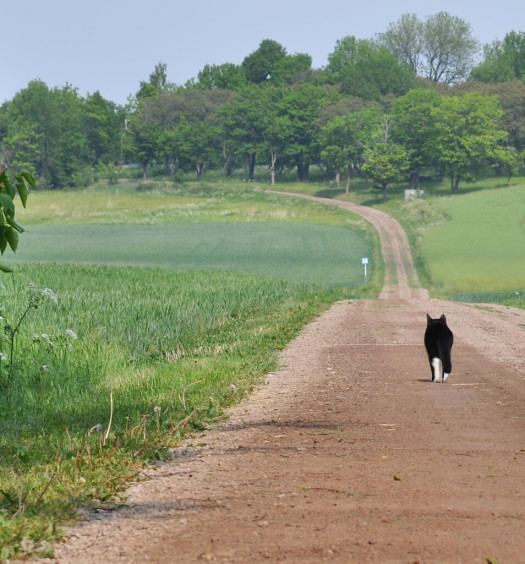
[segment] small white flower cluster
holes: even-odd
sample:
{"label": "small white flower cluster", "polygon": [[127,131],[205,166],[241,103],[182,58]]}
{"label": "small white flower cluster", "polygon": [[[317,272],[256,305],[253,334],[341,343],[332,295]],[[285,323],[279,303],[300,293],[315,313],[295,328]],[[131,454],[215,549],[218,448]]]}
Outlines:
{"label": "small white flower cluster", "polygon": [[78,338],[76,334],[73,330],[69,329],[66,329],[66,335],[70,338],[74,340],[75,340]]}
{"label": "small white flower cluster", "polygon": [[40,333],[40,334],[37,333],[33,335],[33,337],[36,341],[40,341],[40,339],[42,339],[46,341],[48,345],[53,346],[54,346],[54,344],[50,339],[49,335],[48,335],[44,333]]}
{"label": "small white flower cluster", "polygon": [[0,361],[5,361],[7,360],[7,356],[4,352],[0,351]]}
{"label": "small white flower cluster", "polygon": [[40,289],[38,290],[39,294],[49,301],[54,302],[52,303],[58,304],[58,300],[56,295],[52,289],[48,288],[43,288],[45,289]]}

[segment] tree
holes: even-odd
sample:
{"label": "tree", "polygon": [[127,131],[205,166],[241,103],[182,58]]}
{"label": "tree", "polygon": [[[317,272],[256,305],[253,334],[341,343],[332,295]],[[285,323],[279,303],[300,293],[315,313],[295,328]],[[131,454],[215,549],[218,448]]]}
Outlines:
{"label": "tree", "polygon": [[155,97],[163,93],[172,92],[177,90],[177,86],[175,84],[168,82],[167,75],[167,65],[163,63],[158,63],[149,77],[149,81],[141,81],[139,89],[135,96],[136,100],[139,105],[147,100]]}
{"label": "tree", "polygon": [[202,121],[194,125],[190,125],[183,119],[179,125],[178,130],[179,143],[182,165],[194,169],[200,181],[205,170],[219,164],[221,160],[220,141],[220,133],[219,128]]}
{"label": "tree", "polygon": [[32,81],[26,88],[17,93],[11,102],[5,104],[2,109],[7,123],[7,129],[3,142],[7,159],[7,165],[11,167],[24,163],[23,167],[37,175],[40,186],[52,188],[61,188],[71,183],[71,179],[89,163],[88,141],[83,128],[83,102],[76,89],[68,85],[62,88],[49,89],[43,81]]}
{"label": "tree", "polygon": [[226,89],[236,91],[246,85],[246,77],[244,69],[240,66],[229,63],[218,65],[205,65],[203,69],[198,73],[198,80],[196,84],[192,85],[198,88],[210,89]]}
{"label": "tree", "polygon": [[432,156],[431,145],[434,133],[434,117],[432,111],[434,107],[438,106],[441,100],[441,96],[433,90],[423,89],[415,89],[395,101],[390,114],[392,122],[392,135],[393,141],[398,143],[407,149],[409,157],[410,177],[410,187],[417,190],[419,179],[419,172],[423,166],[432,163]]}
{"label": "tree", "polygon": [[323,127],[319,134],[319,142],[322,148],[321,157],[336,174],[336,182],[338,186],[340,173],[343,170],[346,174],[345,194],[349,192],[352,171],[359,172],[364,162],[366,150],[370,147],[382,113],[376,108],[369,108],[334,118]]}
{"label": "tree", "polygon": [[328,57],[327,71],[332,74],[334,81],[340,83],[342,91],[347,94],[364,98],[368,100],[378,100],[383,96],[390,94],[402,95],[415,85],[414,80],[414,74],[407,64],[398,62],[392,54],[384,47],[375,42],[368,40],[358,40],[351,35],[337,41],[335,50]]}
{"label": "tree", "polygon": [[483,96],[476,91],[463,96],[451,97],[444,97],[439,105],[432,108],[432,115],[434,122],[434,133],[431,145],[436,163],[450,179],[452,193],[458,193],[459,184],[462,179],[470,180],[475,178],[492,163],[497,160],[498,148],[508,135],[499,125],[503,112],[496,97]]}
{"label": "tree", "polygon": [[503,82],[492,84],[476,84],[469,82],[465,86],[472,88],[486,96],[497,96],[504,113],[499,124],[508,134],[504,144],[515,148],[519,154],[525,149],[525,83],[518,80],[513,80],[509,82]]}
{"label": "tree", "polygon": [[386,32],[378,36],[379,41],[395,56],[398,61],[410,65],[414,73],[417,74],[420,68],[424,44],[424,25],[415,14],[407,14],[402,15],[397,22],[390,24]]}
{"label": "tree", "polygon": [[264,39],[260,44],[257,50],[250,54],[243,60],[242,64],[246,77],[247,81],[257,84],[268,81],[273,76],[275,69],[279,62],[283,60],[286,56],[286,50],[282,45],[275,41],[268,39]]}
{"label": "tree", "polygon": [[505,174],[507,181],[507,185],[510,186],[512,177],[518,174],[519,169],[522,168],[525,160],[525,152],[519,153],[514,147],[506,146],[504,147],[496,147],[496,168],[499,174]]}
{"label": "tree", "polygon": [[296,88],[287,90],[279,103],[278,110],[278,115],[287,117],[289,121],[288,136],[285,141],[282,153],[282,159],[283,165],[291,168],[297,167],[298,176],[300,180],[307,180],[310,164],[318,158],[318,149],[315,143],[318,131],[317,124],[320,109],[326,100],[326,92],[312,83],[303,83]]}
{"label": "tree", "polygon": [[307,81],[311,75],[312,56],[306,54],[296,54],[292,55],[287,55],[283,58],[277,61],[274,67],[270,80],[274,84],[280,85],[287,84],[289,85]]}
{"label": "tree", "polygon": [[222,126],[223,143],[228,144],[234,156],[242,160],[245,166],[249,180],[253,180],[257,156],[264,153],[264,134],[267,113],[271,110],[271,99],[272,87],[251,85],[238,92],[233,102],[225,105],[219,113]]}
{"label": "tree", "polygon": [[88,157],[92,164],[104,163],[105,164],[118,160],[120,156],[120,139],[121,129],[124,119],[123,110],[110,101],[104,99],[98,91],[93,94],[88,95],[82,104],[83,124],[82,128],[87,138],[88,146]]}
{"label": "tree", "polygon": [[479,48],[477,40],[473,38],[470,25],[460,18],[452,16],[446,12],[440,12],[427,18],[424,25],[423,67],[428,78],[436,82],[443,82],[451,84],[468,77],[473,65],[474,57]]}
{"label": "tree", "polygon": [[375,185],[381,189],[383,202],[387,202],[387,189],[390,184],[400,181],[408,167],[407,154],[406,150],[400,145],[394,143],[381,141],[377,143],[367,152],[365,165],[363,167],[363,171],[371,177]]}
{"label": "tree", "polygon": [[472,70],[471,79],[486,83],[496,83],[516,80],[525,81],[525,32],[516,32],[512,31],[506,35],[503,41],[494,41],[492,44],[484,45],[484,57],[482,62]]}
{"label": "tree", "polygon": [[478,50],[478,42],[473,38],[470,25],[464,20],[442,11],[434,15],[427,17],[423,23],[413,14],[405,14],[396,22],[390,25],[386,32],[378,36],[379,42],[387,48],[396,58],[399,62],[408,63],[414,72],[433,81],[451,84],[466,78],[469,74],[473,66],[475,56]]}

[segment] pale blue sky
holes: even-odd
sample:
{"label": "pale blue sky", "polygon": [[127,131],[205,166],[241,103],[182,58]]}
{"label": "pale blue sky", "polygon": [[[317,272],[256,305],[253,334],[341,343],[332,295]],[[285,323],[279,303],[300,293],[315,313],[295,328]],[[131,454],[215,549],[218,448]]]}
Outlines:
{"label": "pale blue sky", "polygon": [[244,57],[255,50],[263,39],[273,39],[282,44],[289,53],[307,53],[312,56],[315,69],[324,66],[338,39],[348,35],[369,39],[384,31],[404,13],[416,13],[421,19],[441,11],[463,18],[471,25],[474,37],[484,44],[503,38],[509,31],[525,31],[525,3],[521,0],[502,0],[487,2],[476,0],[446,0],[429,2],[422,0],[262,0],[122,0],[0,0],[2,28],[0,87],[0,103],[10,99],[33,79],[42,79],[51,87],[72,84],[83,96],[99,90],[104,97],[120,104],[125,104],[128,96],[137,92],[141,79],[146,81],[158,62],[166,63],[169,81],[180,84],[195,76],[206,64],[241,63]]}

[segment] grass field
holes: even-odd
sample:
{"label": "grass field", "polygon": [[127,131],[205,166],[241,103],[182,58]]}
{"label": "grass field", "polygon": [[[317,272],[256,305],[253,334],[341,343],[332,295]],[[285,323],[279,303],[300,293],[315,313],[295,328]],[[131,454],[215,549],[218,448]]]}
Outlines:
{"label": "grass field", "polygon": [[[30,231],[21,235],[19,254],[5,256],[3,262],[15,266],[16,274],[2,276],[3,359],[0,366],[0,559],[31,555],[41,557],[53,554],[48,542],[61,536],[57,528],[76,504],[98,504],[116,499],[128,480],[148,461],[162,457],[186,430],[198,430],[248,392],[263,374],[277,367],[278,353],[307,323],[339,298],[352,295],[376,296],[380,280],[362,287],[361,255],[380,256],[376,238],[362,219],[333,207],[273,196],[251,190],[200,185],[184,192],[159,183],[153,189],[128,185],[116,188],[104,187],[85,192],[32,193],[27,210],[20,210],[19,219]],[[49,288],[56,294],[57,304],[43,298],[50,295]],[[38,308],[26,308],[38,298]],[[19,331],[12,332],[22,318]]]}
{"label": "grass field", "polygon": [[438,288],[447,295],[459,292],[475,292],[503,290],[514,290],[525,287],[525,186],[521,184],[512,187],[474,192],[456,197],[439,199],[436,203],[446,220],[425,233],[421,240],[421,250],[433,281]]}
{"label": "grass field", "polygon": [[34,226],[24,237],[24,242],[16,256],[16,261],[31,262],[35,261],[84,264],[102,264],[172,268],[183,270],[209,269],[247,272],[300,283],[317,284],[327,287],[356,287],[364,283],[360,259],[370,253],[369,244],[361,234],[345,227],[281,222],[256,222],[252,223],[213,223],[181,225],[100,225]]}

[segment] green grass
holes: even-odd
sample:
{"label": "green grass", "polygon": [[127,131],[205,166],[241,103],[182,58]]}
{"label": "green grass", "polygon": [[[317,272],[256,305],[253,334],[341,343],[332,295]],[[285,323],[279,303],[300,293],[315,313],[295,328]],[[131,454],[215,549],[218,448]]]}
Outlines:
{"label": "green grass", "polygon": [[257,222],[253,223],[213,223],[181,225],[100,225],[34,226],[24,237],[23,244],[14,259],[18,262],[46,262],[160,267],[187,270],[207,269],[247,272],[300,283],[319,284],[328,287],[356,287],[363,283],[361,257],[370,255],[370,246],[362,234],[346,227],[341,227],[281,222]]}
{"label": "green grass", "polygon": [[480,191],[445,199],[441,199],[436,203],[447,220],[424,234],[421,240],[421,251],[434,284],[447,295],[460,292],[515,289],[525,286],[525,186],[521,184],[512,187]]}
{"label": "green grass", "polygon": [[50,288],[58,295],[58,304],[45,303],[29,311],[16,337],[12,371],[9,364],[9,340],[4,337],[0,347],[8,359],[0,362],[0,559],[31,555],[40,557],[52,554],[49,543],[60,536],[59,526],[77,505],[117,501],[128,480],[149,461],[164,457],[185,432],[199,430],[231,404],[237,402],[269,371],[278,367],[278,353],[307,323],[343,296],[377,296],[380,268],[374,269],[372,285],[362,286],[362,254],[379,255],[375,234],[361,218],[337,208],[268,194],[241,186],[190,184],[173,189],[171,183],[161,182],[146,186],[130,183],[117,188],[100,186],[86,192],[31,193],[28,210],[16,210],[20,220],[30,231],[21,235],[19,254],[5,256],[3,262],[15,266],[15,274],[2,276],[3,325],[14,327],[28,306],[30,281],[39,289]]}
{"label": "green grass", "polygon": [[[47,303],[29,312],[16,343],[14,373],[10,375],[4,361],[0,381],[0,522],[1,559],[23,554],[23,538],[28,536],[37,543],[57,537],[56,523],[65,519],[74,505],[115,499],[138,468],[152,458],[165,456],[167,446],[174,444],[173,426],[191,415],[190,428],[201,429],[208,419],[219,415],[224,407],[243,397],[264,373],[277,368],[278,353],[300,330],[302,326],[342,296],[319,288],[231,272],[178,272],[173,270],[59,265],[20,265],[15,277],[4,277],[4,323],[17,321],[26,307],[30,280],[38,288],[52,287],[58,298],[58,305]],[[109,425],[111,396],[114,402],[111,429]],[[68,329],[79,337],[74,340],[65,338]],[[108,431],[107,442],[101,440]]]}

